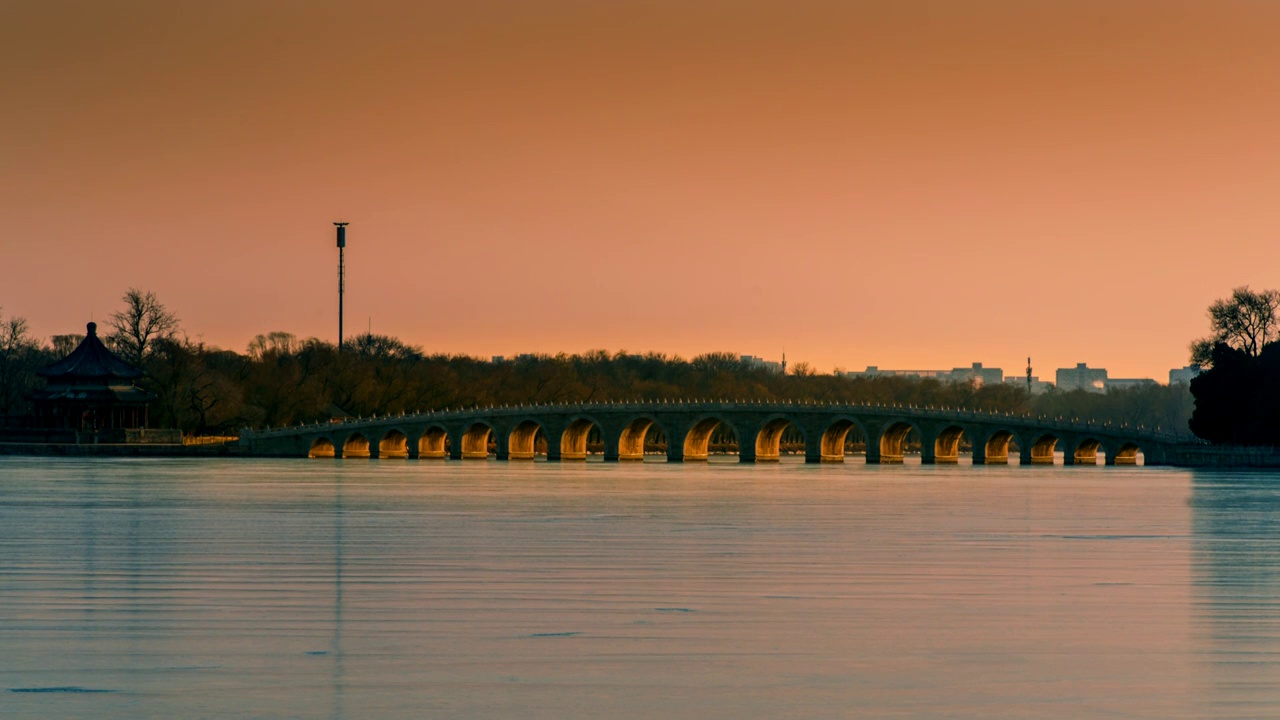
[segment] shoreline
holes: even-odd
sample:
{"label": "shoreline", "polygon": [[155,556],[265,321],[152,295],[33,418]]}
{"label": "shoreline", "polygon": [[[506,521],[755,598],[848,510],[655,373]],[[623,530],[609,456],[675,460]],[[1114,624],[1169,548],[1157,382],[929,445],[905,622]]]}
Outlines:
{"label": "shoreline", "polygon": [[249,457],[248,450],[237,443],[213,445],[149,444],[143,443],[121,444],[20,443],[0,443],[0,456],[53,457]]}

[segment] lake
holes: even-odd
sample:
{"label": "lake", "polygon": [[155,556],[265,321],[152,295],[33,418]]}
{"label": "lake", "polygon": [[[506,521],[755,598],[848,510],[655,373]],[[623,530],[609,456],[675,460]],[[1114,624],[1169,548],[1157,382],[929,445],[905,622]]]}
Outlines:
{"label": "lake", "polygon": [[0,718],[252,717],[257,718],[1280,718],[1280,475],[1145,467],[806,465],[798,461],[744,466],[721,458],[702,464],[186,459],[65,459],[0,457]]}

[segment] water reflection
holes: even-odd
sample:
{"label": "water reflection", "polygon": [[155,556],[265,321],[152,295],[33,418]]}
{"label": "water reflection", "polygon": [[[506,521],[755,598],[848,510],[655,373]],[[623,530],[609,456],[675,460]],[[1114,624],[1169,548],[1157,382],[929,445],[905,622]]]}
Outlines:
{"label": "water reflection", "polygon": [[9,718],[235,717],[656,717],[712,720],[748,717],[1196,718],[1268,716],[1280,678],[1280,494],[1265,476],[1190,473],[1152,468],[852,466],[605,464],[234,461],[77,463],[0,461],[0,715]]}
{"label": "water reflection", "polygon": [[344,706],[345,660],[342,643],[343,621],[343,609],[344,529],[345,522],[344,503],[344,482],[340,477],[333,485],[334,500],[333,505],[333,522],[334,528],[333,551],[334,558],[333,569],[334,580],[333,635],[329,651],[332,656],[332,708],[331,717],[335,720],[345,718]]}
{"label": "water reflection", "polygon": [[1280,684],[1280,484],[1272,473],[1197,472],[1195,476],[1192,496],[1193,550],[1193,609],[1196,629],[1204,644],[1200,651],[1206,667],[1204,678],[1209,685],[1206,694],[1214,718],[1253,718],[1274,715]]}

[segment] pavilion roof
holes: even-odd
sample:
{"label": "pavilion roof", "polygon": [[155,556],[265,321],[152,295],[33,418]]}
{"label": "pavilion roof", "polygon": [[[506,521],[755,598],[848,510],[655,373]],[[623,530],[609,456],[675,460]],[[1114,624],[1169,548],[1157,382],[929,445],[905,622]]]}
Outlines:
{"label": "pavilion roof", "polygon": [[140,378],[144,375],[143,371],[129,364],[110,351],[98,337],[96,323],[89,322],[86,336],[76,349],[64,358],[39,371],[39,375],[49,380],[97,379],[102,380],[118,379],[131,380]]}

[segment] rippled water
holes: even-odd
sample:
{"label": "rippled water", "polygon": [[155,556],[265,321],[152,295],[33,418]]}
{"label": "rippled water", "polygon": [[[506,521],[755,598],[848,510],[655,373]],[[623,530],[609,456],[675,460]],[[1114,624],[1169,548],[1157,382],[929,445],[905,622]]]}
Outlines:
{"label": "rippled water", "polygon": [[66,460],[1,458],[0,463],[0,717],[13,718],[257,717],[346,718],[1085,718],[1280,717],[1280,475],[1203,473],[1154,468],[666,464],[245,460]]}

